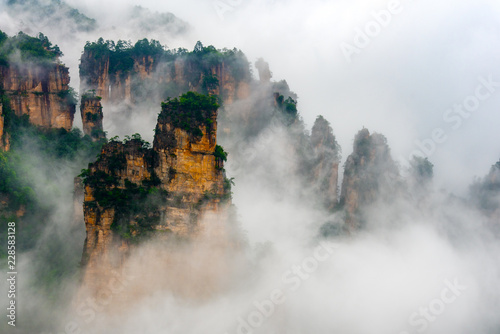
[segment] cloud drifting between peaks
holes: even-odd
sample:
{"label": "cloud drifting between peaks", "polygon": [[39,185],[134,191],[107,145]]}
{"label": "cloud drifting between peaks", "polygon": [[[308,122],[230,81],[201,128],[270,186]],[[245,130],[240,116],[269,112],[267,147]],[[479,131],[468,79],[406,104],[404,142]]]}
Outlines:
{"label": "cloud drifting between peaks", "polygon": [[[454,191],[463,192],[475,175],[484,175],[492,164],[500,158],[499,133],[496,125],[500,120],[495,107],[500,102],[499,91],[486,101],[455,131],[443,119],[445,112],[474,92],[479,76],[491,76],[500,82],[500,72],[497,62],[500,52],[500,5],[495,0],[467,1],[384,1],[336,1],[316,0],[305,2],[296,0],[254,1],[212,1],[191,0],[174,2],[141,1],[139,5],[160,11],[170,11],[194,27],[190,34],[180,39],[161,40],[172,48],[180,46],[191,48],[197,40],[220,47],[237,47],[244,51],[252,63],[260,56],[269,62],[276,80],[285,79],[299,96],[299,110],[310,128],[317,114],[322,114],[330,121],[345,153],[350,152],[354,134],[363,126],[386,136],[396,158],[404,164],[412,152],[419,149],[418,143],[431,138],[433,129],[440,128],[445,131],[448,140],[438,144],[428,159],[435,163],[437,180]],[[375,21],[376,14],[396,4],[399,9],[385,25],[380,25],[380,32],[373,28],[369,44],[354,55],[349,64],[341,49],[342,43],[353,43],[359,29],[363,31]],[[70,4],[88,11],[102,22],[125,5],[138,4],[133,1],[122,2],[110,1],[105,4],[95,1],[78,2],[70,0]],[[115,30],[116,37],[131,38]],[[120,20],[120,15],[114,15],[113,24]]]}
{"label": "cloud drifting between peaks", "polygon": [[[348,63],[339,47],[343,42],[353,43],[357,32],[375,19],[372,13],[387,9],[390,1],[222,1],[231,7],[221,20],[212,1],[140,2],[143,7],[174,13],[194,28],[185,36],[135,36],[131,31],[110,28],[127,22],[121,16],[123,5],[136,4],[132,1],[71,1],[70,3],[109,28],[90,34],[83,34],[75,41],[53,39],[66,54],[65,60],[72,68],[73,84],[77,79],[78,58],[85,41],[100,37],[118,39],[157,38],[170,47],[192,48],[197,40],[220,47],[242,48],[251,62],[262,56],[269,63],[275,80],[286,79],[299,98],[299,109],[309,128],[319,113],[331,123],[345,156],[350,155],[353,136],[363,126],[386,136],[395,158],[406,157],[418,147],[415,143],[431,138],[434,128],[442,128],[448,137],[429,158],[435,164],[437,181],[452,190],[463,191],[475,175],[484,175],[500,155],[497,105],[500,101],[500,90],[485,101],[455,131],[442,119],[446,111],[475,93],[480,78],[491,76],[500,83],[499,58],[500,4],[492,0],[476,1],[400,1],[401,11]],[[403,202],[389,208],[381,206],[374,209],[368,231],[348,240],[339,240],[339,248],[304,281],[299,289],[287,295],[287,302],[255,332],[268,333],[273,331],[291,333],[309,332],[332,333],[414,332],[418,329],[407,320],[416,312],[416,320],[423,319],[422,310],[438,305],[447,281],[457,280],[467,288],[458,299],[428,324],[427,333],[493,333],[498,331],[498,280],[500,273],[498,239],[483,231],[482,218],[475,212],[455,203],[450,203],[438,193],[430,196],[424,215]],[[273,288],[288,288],[281,278],[293,265],[300,264],[312,254],[311,240],[326,216],[286,196],[277,199],[274,190],[259,182],[259,168],[246,179],[237,180],[235,199],[250,240],[248,261],[255,265],[236,269],[240,281],[216,298],[194,305],[164,292],[148,295],[124,317],[101,319],[94,325],[109,332],[200,332],[201,325],[206,333],[237,332],[239,318],[247,321],[256,301],[262,301]],[[274,163],[276,181],[294,190],[293,176],[285,173],[294,162],[283,159]],[[286,152],[287,142],[278,136],[273,149],[280,153]],[[387,225],[385,213],[392,211],[399,212],[399,219]],[[142,263],[141,268],[156,268],[157,257]],[[255,248],[263,249],[258,257]],[[167,267],[163,275],[172,274]]]}
{"label": "cloud drifting between peaks", "polygon": [[[404,164],[410,154],[419,148],[419,144],[432,137],[433,129],[443,129],[448,140],[438,144],[428,157],[435,163],[438,182],[454,191],[463,192],[475,175],[484,175],[492,164],[500,158],[500,148],[494,144],[500,140],[496,125],[499,120],[495,107],[500,101],[500,91],[484,102],[456,130],[443,120],[446,111],[473,94],[480,76],[491,76],[500,83],[500,72],[496,64],[500,51],[499,35],[500,31],[500,6],[495,0],[441,2],[400,0],[354,1],[335,1],[317,0],[306,2],[295,0],[256,1],[198,0],[159,2],[149,1],[78,1],[70,0],[66,2],[89,16],[97,19],[101,27],[96,33],[80,35],[77,47],[74,39],[64,42],[47,35],[62,47],[67,56],[63,59],[72,69],[73,85],[77,85],[77,68],[79,55],[86,40],[94,40],[101,36],[111,39],[135,40],[143,37],[156,38],[170,47],[184,47],[191,49],[197,40],[220,47],[236,47],[243,50],[252,63],[260,56],[269,62],[276,80],[286,79],[299,98],[299,110],[310,128],[317,114],[323,114],[331,123],[345,154],[350,151],[354,134],[363,126],[386,136],[396,158]],[[127,10],[135,4],[158,12],[170,12],[188,23],[192,29],[182,36],[156,32],[143,36],[144,32],[127,29]],[[341,50],[342,43],[352,44],[360,31],[370,28],[372,37],[368,36],[369,43],[358,50],[349,63]],[[375,17],[395,4],[400,9],[385,23],[374,28]],[[15,21],[6,19],[4,24],[15,25]]]}

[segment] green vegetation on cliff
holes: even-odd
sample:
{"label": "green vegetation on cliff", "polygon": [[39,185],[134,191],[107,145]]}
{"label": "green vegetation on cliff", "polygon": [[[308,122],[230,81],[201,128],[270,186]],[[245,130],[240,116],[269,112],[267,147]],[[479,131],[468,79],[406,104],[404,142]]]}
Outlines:
{"label": "green vegetation on cliff", "polygon": [[[80,260],[80,253],[72,251],[73,239],[80,237],[82,226],[73,223],[73,178],[83,166],[94,158],[100,149],[101,142],[93,142],[89,136],[82,136],[81,130],[75,129],[68,131],[61,129],[44,129],[31,125],[28,117],[18,117],[7,111],[6,118],[7,132],[10,136],[10,152],[0,152],[0,225],[4,226],[9,221],[16,221],[18,241],[16,247],[18,255],[30,251],[30,256],[36,264],[32,269],[35,273],[36,280],[33,285],[50,291],[51,297],[57,296],[57,290],[64,278],[75,274]],[[7,228],[1,228],[0,239],[6,239]],[[0,258],[6,257],[6,249],[0,249]],[[59,230],[59,225],[65,227]]]}
{"label": "green vegetation on cliff", "polygon": [[[32,37],[20,31],[16,36],[10,37],[0,30],[0,65],[7,66],[11,61],[36,62],[52,62],[62,55],[62,53],[57,45],[53,45],[46,36],[41,33],[36,37]],[[20,51],[20,59],[16,59],[16,51]]]}
{"label": "green vegetation on cliff", "polygon": [[[93,152],[97,153],[103,142],[99,142],[93,143],[89,136],[83,136],[80,130],[75,128],[69,131],[62,128],[56,129],[54,128],[46,129],[38,127],[30,123],[28,115],[17,116],[11,108],[9,99],[0,89],[0,101],[3,105],[4,127],[6,133],[10,136],[11,152],[23,150],[28,141],[32,142],[40,149],[40,153],[45,154],[56,160],[61,159],[73,159],[84,152]],[[94,153],[87,153],[89,157],[95,155]]]}
{"label": "green vegetation on cliff", "polygon": [[279,93],[275,93],[275,100],[277,108],[280,110],[284,118],[286,123],[289,125],[293,123],[294,123],[297,118],[298,114],[297,107],[297,101],[295,100],[291,97],[290,96],[286,99],[285,100],[284,96]]}
{"label": "green vegetation on cliff", "polygon": [[116,43],[111,40],[105,40],[101,37],[95,42],[87,42],[83,51],[88,54],[97,61],[103,57],[110,57],[110,73],[114,73],[120,70],[130,70],[133,66],[133,60],[140,57],[148,56],[158,58],[163,61],[170,61],[180,58],[186,59],[194,70],[199,69],[206,71],[215,66],[220,65],[224,62],[228,65],[235,68],[233,73],[237,79],[242,79],[249,78],[250,74],[246,58],[242,52],[236,48],[231,50],[227,49],[217,49],[212,45],[204,47],[202,43],[198,41],[192,52],[182,48],[174,49],[168,49],[155,40],[142,39],[133,44],[129,41],[119,40]]}
{"label": "green vegetation on cliff", "polygon": [[[16,249],[18,253],[29,252],[37,264],[33,269],[36,273],[37,280],[34,285],[52,289],[56,287],[66,275],[72,275],[77,267],[79,259],[73,252],[64,251],[69,248],[67,235],[51,232],[50,242],[46,241],[47,232],[57,224],[72,226],[72,206],[73,179],[83,165],[92,160],[99,151],[103,141],[93,143],[90,137],[82,135],[79,129],[70,130],[38,127],[30,123],[28,115],[17,116],[12,108],[10,99],[4,90],[0,88],[0,101],[4,123],[4,140],[10,143],[9,152],[0,152],[0,223],[3,227],[8,221],[14,221],[19,228]],[[42,35],[35,39],[20,35],[13,39],[7,38],[5,34],[0,34],[0,45],[11,47],[17,45],[21,58],[30,62],[34,59],[53,62],[59,53]],[[61,92],[61,98],[72,99],[72,90]],[[0,238],[5,238],[6,228],[1,228]],[[6,256],[5,249],[0,249],[0,259]],[[4,57],[9,48],[2,48]],[[17,43],[21,38],[23,43]],[[50,257],[51,262],[45,261]],[[65,231],[72,229],[66,227]]]}
{"label": "green vegetation on cliff", "polygon": [[193,92],[187,92],[178,98],[170,99],[162,103],[162,111],[159,116],[159,120],[164,120],[174,126],[174,127],[182,129],[194,137],[201,137],[203,134],[200,128],[204,126],[209,134],[212,130],[212,126],[215,118],[215,114],[219,106],[215,97],[200,94]]}
{"label": "green vegetation on cliff", "polygon": [[433,164],[429,161],[427,157],[425,158],[417,156],[413,156],[412,160],[410,162],[410,171],[415,180],[420,183],[425,183],[431,180],[433,176]]}
{"label": "green vegetation on cliff", "polygon": [[216,168],[221,169],[223,168],[223,165],[227,160],[228,153],[224,151],[223,147],[219,145],[216,145],[214,153],[214,155],[216,159]]}
{"label": "green vegetation on cliff", "polygon": [[120,40],[117,42],[100,38],[95,42],[87,42],[84,48],[84,53],[88,55],[90,59],[82,59],[80,66],[80,76],[84,77],[88,76],[92,76],[98,66],[99,62],[105,62],[109,60],[109,74],[116,74],[125,75],[133,69],[135,60],[144,57],[152,57],[153,59],[168,58],[169,54],[165,49],[158,41],[154,40],[143,39],[138,41],[133,45],[128,41]]}
{"label": "green vegetation on cliff", "polygon": [[31,207],[35,198],[33,190],[22,176],[22,172],[19,167],[20,165],[20,156],[15,152],[0,152],[0,196],[5,198],[7,206],[3,208],[6,211],[13,212],[18,210],[22,207]]}
{"label": "green vegetation on cliff", "polygon": [[[116,42],[100,38],[95,42],[86,42],[80,66],[80,77],[89,84],[89,88],[93,88],[101,73],[96,72],[96,68],[104,69],[104,63],[109,62],[108,74],[112,75],[112,81],[115,75],[124,76],[132,72],[136,64],[143,63],[148,69],[151,65],[154,69],[160,64],[167,65],[162,67],[163,75],[167,77],[175,74],[176,70],[175,61],[182,66],[182,82],[173,83],[169,81],[164,83],[156,83],[152,86],[160,90],[162,98],[178,96],[180,92],[190,90],[190,85],[199,85],[200,91],[204,93],[210,93],[218,87],[221,78],[216,77],[223,66],[236,81],[251,81],[251,74],[248,61],[243,53],[236,49],[217,49],[212,45],[205,47],[200,41],[196,44],[192,52],[182,48],[174,49],[169,49],[161,45],[158,41],[145,39],[140,40],[133,44],[129,41],[120,40]],[[133,94],[144,96],[144,87],[142,78],[139,83],[132,82]]]}
{"label": "green vegetation on cliff", "polygon": [[[104,147],[96,162],[89,165],[89,169],[83,169],[80,175],[85,185],[90,187],[95,201],[84,202],[86,209],[91,210],[108,209],[113,208],[115,212],[112,228],[123,238],[137,241],[153,232],[153,226],[158,225],[160,217],[160,207],[166,204],[168,194],[158,188],[161,182],[154,172],[154,168],[156,161],[155,152],[150,149],[150,144],[142,139],[139,134],[135,134],[121,142],[114,137]],[[142,154],[147,164],[146,168],[152,176],[138,184],[126,179],[122,182],[120,176],[121,172],[126,169],[126,154],[134,154],[138,152]],[[137,224],[130,224],[131,220]]]}

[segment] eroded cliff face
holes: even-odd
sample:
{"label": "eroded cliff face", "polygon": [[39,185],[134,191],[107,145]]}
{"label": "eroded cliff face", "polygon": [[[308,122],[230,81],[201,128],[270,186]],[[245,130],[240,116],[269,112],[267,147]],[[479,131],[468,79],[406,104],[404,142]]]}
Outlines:
{"label": "eroded cliff face", "polygon": [[109,99],[109,66],[110,60],[108,54],[98,55],[91,51],[85,51],[82,55],[80,61],[80,90],[81,96],[89,90],[94,90],[95,93],[106,101]]}
{"label": "eroded cliff face", "polygon": [[82,210],[84,199],[84,187],[81,177],[74,177],[73,196],[73,221],[76,226],[82,226],[80,223],[84,222],[83,210]]}
{"label": "eroded cliff face", "polygon": [[258,71],[259,75],[259,79],[261,83],[270,83],[271,77],[272,79],[272,74],[270,70],[269,65],[263,58],[259,58],[255,63],[255,65]]}
{"label": "eroded cliff face", "polygon": [[329,122],[320,115],[316,120],[311,132],[311,144],[313,149],[312,170],[312,178],[316,184],[316,188],[323,201],[324,206],[330,210],[335,208],[338,202],[338,170],[340,159],[340,148],[333,134]]}
{"label": "eroded cliff face", "polygon": [[32,124],[46,128],[63,128],[67,130],[71,130],[75,112],[75,105],[71,100],[69,85],[70,78],[68,68],[61,64],[53,63],[43,65],[17,64],[11,64],[8,66],[0,66],[0,81],[1,88],[6,96],[10,99],[10,106],[17,116],[28,115]]}
{"label": "eroded cliff face", "polygon": [[492,166],[488,174],[484,178],[477,180],[470,188],[470,192],[471,202],[497,226],[495,228],[499,234],[500,232],[500,160]]}
{"label": "eroded cliff face", "polygon": [[398,170],[396,165],[392,159],[386,139],[382,134],[371,134],[367,129],[363,129],[355,136],[353,152],[346,160],[341,193],[340,203],[344,208],[346,214],[345,223],[346,229],[350,232],[356,231],[362,226],[365,219],[363,209],[377,200],[396,183],[398,176]]}
{"label": "eroded cliff face", "polygon": [[[214,99],[206,96],[191,96],[194,100],[203,102],[194,105],[205,105],[203,109],[194,109],[193,105],[187,107],[174,101],[164,104],[158,119],[153,149],[139,138],[135,137],[125,143],[112,141],[102,147],[102,151],[97,161],[90,165],[85,175],[84,216],[87,234],[82,262],[86,265],[84,283],[89,286],[102,280],[105,275],[119,269],[135,244],[153,237],[165,240],[182,238],[189,239],[200,233],[205,227],[199,223],[204,214],[217,212],[229,202],[229,194],[222,168],[222,160],[216,156],[216,128],[217,106]],[[182,115],[190,115],[194,117],[188,124]]]}
{"label": "eroded cliff face", "polygon": [[[235,78],[230,68],[226,63],[223,63],[210,69],[212,74],[212,75],[218,79],[219,84],[213,88],[207,87],[208,91],[213,95],[216,95],[221,97],[225,104],[231,104],[238,99],[244,99],[250,96],[250,86],[249,82]],[[199,91],[202,90],[204,85],[207,85],[205,77],[202,77],[199,83],[195,87],[195,91]]]}
{"label": "eroded cliff face", "polygon": [[[217,210],[217,204],[224,195],[224,177],[222,172],[223,162],[214,155],[216,148],[217,118],[216,109],[203,111],[199,121],[189,124],[189,129],[177,127],[175,123],[186,124],[178,121],[178,107],[171,104],[165,104],[159,118],[155,133],[153,149],[157,153],[158,165],[155,172],[159,179],[163,180],[162,189],[171,194],[176,194],[179,205],[171,205],[165,213],[172,218],[167,222],[166,227],[176,234],[186,235],[192,232],[193,222],[189,217],[193,214],[192,207],[203,203],[204,209]],[[209,201],[202,200],[207,193],[213,199]]]}
{"label": "eroded cliff face", "polygon": [[233,58],[224,59],[210,63],[197,58],[195,54],[160,55],[156,53],[146,54],[134,54],[127,58],[117,60],[113,52],[109,50],[98,54],[93,50],[86,48],[81,58],[80,70],[81,86],[81,93],[93,90],[101,97],[104,104],[125,102],[135,104],[141,103],[146,100],[150,102],[159,103],[169,97],[175,97],[187,91],[216,95],[220,96],[225,104],[230,104],[237,99],[245,98],[250,95],[250,78],[247,62],[241,61],[243,65],[236,65]]}
{"label": "eroded cliff face", "polygon": [[101,102],[101,98],[96,96],[88,96],[84,95],[81,100],[80,109],[82,120],[83,126],[83,130],[85,134],[90,136],[94,141],[104,138],[103,125],[103,115]]}

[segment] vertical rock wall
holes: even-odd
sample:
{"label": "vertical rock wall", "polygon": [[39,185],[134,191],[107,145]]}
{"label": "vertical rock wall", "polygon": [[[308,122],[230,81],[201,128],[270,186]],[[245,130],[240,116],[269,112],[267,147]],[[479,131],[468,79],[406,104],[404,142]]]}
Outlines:
{"label": "vertical rock wall", "polygon": [[61,64],[53,63],[42,65],[34,65],[26,64],[22,66],[13,64],[9,66],[0,66],[0,70],[1,88],[10,100],[10,106],[17,116],[29,115],[30,122],[35,125],[47,128],[63,128],[69,131],[72,127],[75,111],[75,105],[71,99],[71,92],[69,88],[69,72],[68,68]]}
{"label": "vertical rock wall", "polygon": [[[151,236],[170,238],[189,238],[197,234],[204,227],[199,225],[199,219],[206,213],[219,211],[221,203],[228,200],[221,160],[216,155],[216,136],[217,106],[214,98],[191,93],[192,105],[209,106],[205,109],[196,110],[173,102],[165,103],[158,120],[152,149],[139,138],[133,138],[125,143],[112,141],[104,146],[98,160],[89,166],[85,179],[84,217],[87,231],[83,260],[86,265],[85,282],[90,284],[101,277],[103,272],[109,272],[119,267],[129,252],[131,245]],[[191,112],[199,119],[186,124],[182,116]]]}
{"label": "vertical rock wall", "polygon": [[360,228],[363,224],[364,218],[363,213],[363,209],[367,206],[373,203],[386,192],[393,187],[399,174],[397,167],[392,159],[386,138],[380,134],[372,134],[366,129],[362,129],[356,136],[354,142],[353,153],[346,159],[340,202],[343,206],[345,210],[346,216],[345,222],[347,230],[352,232]]}
{"label": "vertical rock wall", "polygon": [[104,138],[103,125],[103,115],[101,102],[101,98],[96,96],[88,96],[84,95],[81,100],[80,109],[82,120],[83,126],[83,130],[85,134],[90,136],[94,140],[98,140]]}

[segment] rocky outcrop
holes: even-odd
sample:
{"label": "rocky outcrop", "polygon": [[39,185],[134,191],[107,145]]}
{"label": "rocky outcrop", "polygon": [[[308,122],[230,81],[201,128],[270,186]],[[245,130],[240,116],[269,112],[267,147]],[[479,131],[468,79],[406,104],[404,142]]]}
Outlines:
{"label": "rocky outcrop", "polygon": [[[217,107],[214,99],[192,93],[185,94],[193,101],[204,100],[207,105],[203,110],[196,110],[197,105],[183,106],[174,100],[164,104],[155,131],[153,149],[158,155],[158,165],[156,173],[160,180],[169,181],[164,184],[164,190],[170,193],[182,194],[183,201],[190,203],[197,203],[207,191],[216,198],[224,196],[224,180],[222,170],[223,164],[222,157],[216,153],[217,113]],[[188,117],[178,114],[191,112],[198,115],[194,117]],[[179,229],[172,225],[175,230]],[[183,227],[181,230],[186,231]]]}
{"label": "rocky outcrop", "polygon": [[67,130],[71,130],[75,111],[75,105],[72,99],[69,83],[70,80],[68,68],[61,64],[53,63],[35,65],[21,63],[23,64],[11,64],[8,66],[0,66],[0,84],[3,91],[10,101],[10,108],[14,111],[17,116],[28,115],[32,124],[46,128],[63,128]]}
{"label": "rocky outcrop", "polygon": [[340,148],[338,144],[328,121],[320,115],[316,120],[312,128],[310,140],[314,155],[312,159],[312,178],[316,185],[316,189],[323,201],[324,206],[330,210],[336,206],[338,201],[338,170],[340,159]]}
{"label": "rocky outcrop", "polygon": [[219,51],[212,47],[204,48],[200,42],[192,53],[183,52],[167,51],[153,41],[141,40],[133,47],[120,47],[119,52],[113,42],[100,40],[86,45],[80,64],[81,92],[95,90],[96,94],[102,97],[103,104],[110,102],[115,103],[126,102],[134,104],[141,103],[146,100],[150,102],[159,103],[169,97],[175,97],[187,91],[194,91],[199,93],[217,95],[221,97],[225,104],[230,104],[235,100],[250,96],[250,85],[251,77],[245,56],[241,52],[234,50]]}
{"label": "rocky outcrop", "polygon": [[271,77],[272,79],[272,74],[269,67],[269,64],[261,58],[259,58],[255,63],[255,65],[257,69],[259,74],[259,78],[261,83],[270,83]]}
{"label": "rocky outcrop", "polygon": [[81,99],[80,110],[82,119],[83,127],[84,134],[88,135],[95,141],[101,139],[105,137],[103,130],[103,115],[101,102],[101,98],[96,96],[88,95],[83,95]]}
{"label": "rocky outcrop", "polygon": [[84,198],[84,186],[81,177],[74,177],[73,196],[73,222],[75,226],[81,226],[80,222],[81,223],[84,221],[83,210],[82,210]]}
{"label": "rocky outcrop", "polygon": [[[245,80],[241,80],[236,78],[233,73],[232,70],[227,63],[223,62],[223,63],[211,68],[212,78],[214,77],[218,79],[218,84],[212,89],[207,82],[207,77],[203,76],[200,81],[200,82],[193,86],[194,90],[199,92],[205,89],[210,93],[221,97],[225,104],[232,104],[235,100],[247,98],[250,94],[250,84]],[[241,68],[240,71],[247,70],[247,68]]]}
{"label": "rocky outcrop", "polygon": [[225,154],[216,144],[217,105],[214,98],[189,92],[178,100],[173,100],[163,104],[156,128],[153,148],[136,136],[123,143],[112,141],[103,146],[100,156],[83,174],[85,186],[84,216],[87,233],[83,257],[83,262],[86,266],[84,282],[90,284],[102,275],[102,270],[109,272],[120,267],[133,245],[152,236],[163,238],[190,238],[204,228],[199,223],[199,218],[209,212],[217,212],[223,203],[229,203],[229,189],[222,170]]}
{"label": "rocky outcrop", "polygon": [[345,226],[348,231],[352,232],[358,229],[362,226],[365,219],[363,209],[380,198],[393,187],[396,182],[399,173],[396,165],[392,159],[386,138],[380,134],[371,134],[367,129],[363,129],[355,136],[353,152],[346,160],[343,180],[341,192],[340,203],[344,208],[346,216],[345,221]]}
{"label": "rocky outcrop", "polygon": [[98,53],[94,50],[90,50],[86,49],[82,55],[80,61],[80,68],[79,72],[80,76],[80,92],[82,95],[88,91],[94,91],[96,95],[102,97],[106,102],[109,98],[110,85],[109,76],[109,65],[110,61],[108,52]]}
{"label": "rocky outcrop", "polygon": [[500,227],[498,223],[500,220],[500,161],[499,161],[491,167],[489,173],[484,177],[475,181],[470,188],[470,198],[472,203],[484,214],[489,217],[491,221],[495,222],[498,232],[500,232]]}

